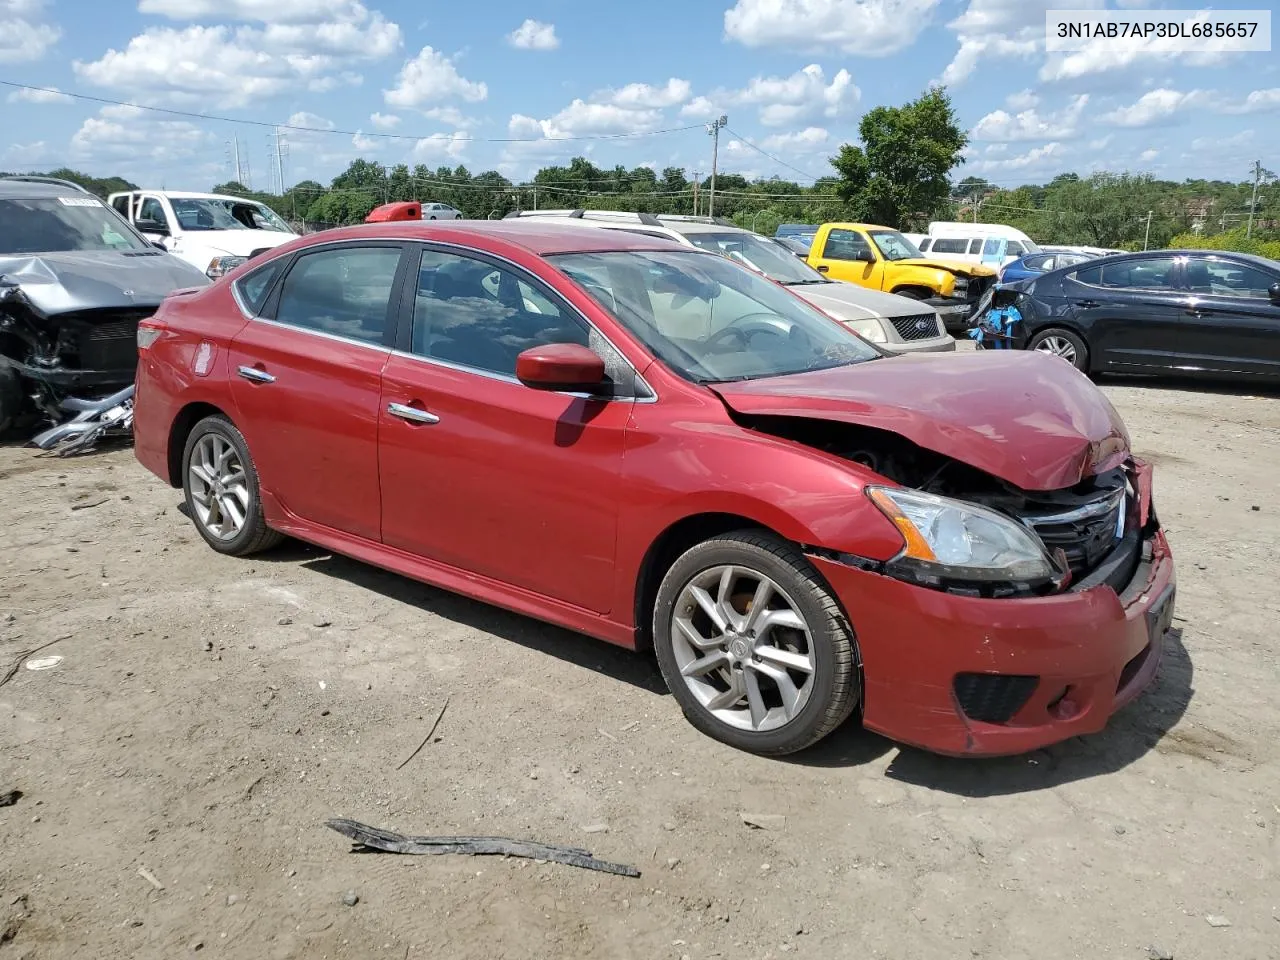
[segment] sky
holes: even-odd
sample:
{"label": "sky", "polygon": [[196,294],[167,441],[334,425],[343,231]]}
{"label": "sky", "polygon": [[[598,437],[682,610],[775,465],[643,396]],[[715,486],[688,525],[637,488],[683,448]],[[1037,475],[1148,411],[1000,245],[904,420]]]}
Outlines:
{"label": "sky", "polygon": [[[974,174],[1008,187],[1047,181],[1059,172],[1141,171],[1176,180],[1195,176],[1245,181],[1255,160],[1280,169],[1280,55],[1269,53],[1175,53],[1156,48],[1050,53],[1045,50],[1045,9],[1204,7],[1145,0],[613,0],[164,0],[0,0],[0,80],[44,90],[0,86],[0,169],[29,170],[68,166],[99,176],[122,175],[146,187],[203,190],[232,177],[234,144],[253,188],[267,190],[309,178],[326,183],[353,159],[499,170],[515,180],[579,154],[602,166],[674,166],[707,174],[713,145],[704,123],[722,114],[728,118],[720,143],[720,170],[804,182],[833,174],[828,160],[844,142],[856,142],[859,119],[871,108],[910,101],[933,83],[945,83],[971,142],[956,178]],[[276,164],[271,123],[301,128],[280,130],[285,149]],[[139,109],[154,106],[227,119],[207,120]],[[1230,9],[1259,7],[1258,0],[1228,0]]]}

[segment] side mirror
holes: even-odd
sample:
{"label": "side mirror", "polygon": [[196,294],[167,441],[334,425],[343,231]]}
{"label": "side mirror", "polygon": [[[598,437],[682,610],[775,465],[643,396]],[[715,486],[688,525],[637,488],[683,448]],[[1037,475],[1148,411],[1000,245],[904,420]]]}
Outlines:
{"label": "side mirror", "polygon": [[559,343],[529,348],[518,355],[516,362],[516,377],[523,384],[533,389],[556,391],[573,391],[588,390],[598,387],[604,379],[605,373],[604,361],[587,347],[577,344]]}
{"label": "side mirror", "polygon": [[135,222],[135,226],[140,232],[156,234],[163,236],[168,236],[170,232],[167,226],[159,221],[139,219]]}
{"label": "side mirror", "polygon": [[1274,303],[1280,303],[1280,282],[1272,284],[1269,289],[1269,294],[1270,300]]}
{"label": "side mirror", "polygon": [[873,253],[869,250],[863,249],[858,251],[855,257],[855,261],[859,262],[872,263],[876,262]]}
{"label": "side mirror", "polygon": [[168,248],[164,242],[160,241],[151,241],[151,246],[167,252]]}

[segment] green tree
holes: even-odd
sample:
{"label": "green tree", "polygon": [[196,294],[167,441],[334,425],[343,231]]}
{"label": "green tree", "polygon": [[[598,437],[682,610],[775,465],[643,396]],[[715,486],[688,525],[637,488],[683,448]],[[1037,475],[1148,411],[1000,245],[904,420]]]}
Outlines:
{"label": "green tree", "polygon": [[864,116],[859,127],[861,146],[845,144],[831,161],[840,176],[838,193],[859,218],[895,227],[919,226],[936,212],[946,208],[950,187],[948,176],[951,170],[963,161],[962,152],[969,140],[959,125],[949,97],[943,87],[932,87],[919,98],[900,107],[875,107]]}

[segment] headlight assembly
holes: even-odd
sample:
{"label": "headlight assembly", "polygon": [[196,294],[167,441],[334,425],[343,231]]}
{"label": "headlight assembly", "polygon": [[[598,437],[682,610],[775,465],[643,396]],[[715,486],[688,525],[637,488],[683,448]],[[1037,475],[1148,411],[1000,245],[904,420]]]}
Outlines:
{"label": "headlight assembly", "polygon": [[216,279],[224,275],[247,261],[248,257],[240,256],[219,256],[212,259],[206,271],[206,275],[211,279]]}
{"label": "headlight assembly", "polygon": [[903,553],[889,565],[911,574],[911,578],[927,582],[962,581],[974,583],[1051,581],[1061,576],[1038,538],[1027,527],[1001,514],[976,505],[909,489],[873,486],[865,490],[874,504],[896,525],[906,544]]}
{"label": "headlight assembly", "polygon": [[885,343],[888,339],[882,324],[878,320],[872,319],[841,320],[846,327],[872,343]]}

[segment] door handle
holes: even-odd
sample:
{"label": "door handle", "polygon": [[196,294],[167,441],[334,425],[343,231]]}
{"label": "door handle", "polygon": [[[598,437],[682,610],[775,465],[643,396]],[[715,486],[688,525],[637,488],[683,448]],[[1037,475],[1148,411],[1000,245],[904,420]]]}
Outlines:
{"label": "door handle", "polygon": [[243,378],[252,382],[268,384],[275,382],[275,377],[263,370],[253,367],[242,365],[237,368],[238,375]]}
{"label": "door handle", "polygon": [[407,405],[392,402],[388,404],[387,412],[391,415],[413,423],[432,424],[439,423],[440,417],[425,410]]}
{"label": "door handle", "polygon": [[830,267],[824,264],[816,267],[817,271],[824,274],[829,273]]}
{"label": "door handle", "polygon": [[1099,301],[1088,299],[1076,301],[1077,306],[1085,308],[1093,308],[1099,306]]}

